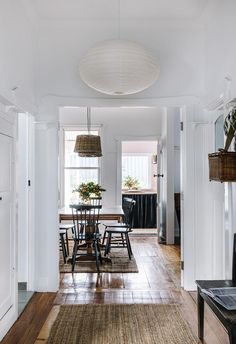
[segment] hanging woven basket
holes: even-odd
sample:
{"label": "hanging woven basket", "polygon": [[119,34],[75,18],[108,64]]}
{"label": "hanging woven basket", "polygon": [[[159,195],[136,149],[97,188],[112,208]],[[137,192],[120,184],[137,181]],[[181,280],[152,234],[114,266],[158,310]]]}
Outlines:
{"label": "hanging woven basket", "polygon": [[222,182],[235,182],[236,180],[236,152],[226,152],[222,151],[224,152],[220,152],[208,154],[209,164],[209,178],[210,182],[212,180]]}
{"label": "hanging woven basket", "polygon": [[78,152],[78,155],[81,157],[102,157],[101,144],[100,136],[96,135],[78,135],[76,139],[75,148],[74,147],[74,152]]}

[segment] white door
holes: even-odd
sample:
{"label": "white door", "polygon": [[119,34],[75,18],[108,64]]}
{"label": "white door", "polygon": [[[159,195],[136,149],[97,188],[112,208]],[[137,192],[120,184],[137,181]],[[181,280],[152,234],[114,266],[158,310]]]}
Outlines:
{"label": "white door", "polygon": [[12,202],[13,198],[12,168],[13,148],[13,139],[7,136],[0,134],[0,239],[0,279],[0,320],[13,305],[13,294],[14,290],[13,279],[14,276],[13,263],[14,242],[13,237],[12,214],[13,206]]}

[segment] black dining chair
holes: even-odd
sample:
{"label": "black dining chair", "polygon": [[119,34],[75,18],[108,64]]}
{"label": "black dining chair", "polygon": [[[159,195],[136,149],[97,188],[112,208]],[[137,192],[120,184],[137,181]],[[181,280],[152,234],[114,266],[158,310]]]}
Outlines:
{"label": "black dining chair", "polygon": [[60,229],[59,230],[59,247],[61,252],[62,250],[63,260],[65,265],[67,257],[68,256],[67,251],[66,243],[65,242],[66,230]]}
{"label": "black dining chair", "polygon": [[74,232],[73,236],[74,244],[72,256],[72,272],[74,272],[75,265],[76,261],[81,259],[90,261],[95,259],[96,262],[97,272],[100,272],[99,265],[102,264],[102,259],[101,255],[100,244],[99,223],[99,216],[102,205],[91,205],[79,204],[77,205],[71,205],[72,212],[72,216],[74,227]]}
{"label": "black dining chair", "polygon": [[112,248],[117,248],[126,247],[128,252],[130,260],[132,255],[132,250],[129,238],[129,234],[132,230],[134,217],[134,209],[136,201],[130,198],[124,198],[123,201],[122,206],[124,213],[123,219],[122,223],[116,223],[104,224],[105,228],[103,239],[103,245],[106,238],[105,252],[105,256],[110,252]]}
{"label": "black dining chair", "polygon": [[[90,197],[89,199],[89,203],[79,203],[82,205],[87,205],[98,206],[98,205],[100,206],[102,201],[102,197]],[[84,223],[85,221],[83,220],[81,221],[80,222],[80,233],[83,233],[84,229]],[[99,224],[100,223],[96,224],[99,225]]]}
{"label": "black dining chair", "polygon": [[101,205],[102,201],[102,197],[91,197],[89,198],[91,206],[92,205],[96,205],[94,206],[98,205]]}
{"label": "black dining chair", "polygon": [[[70,255],[69,248],[69,241],[71,240],[68,234],[68,233],[70,230],[72,235],[74,231],[74,224],[72,223],[59,223],[59,227],[60,243],[60,248],[62,249],[64,262],[65,262],[66,258]],[[63,248],[65,245],[65,251]]]}

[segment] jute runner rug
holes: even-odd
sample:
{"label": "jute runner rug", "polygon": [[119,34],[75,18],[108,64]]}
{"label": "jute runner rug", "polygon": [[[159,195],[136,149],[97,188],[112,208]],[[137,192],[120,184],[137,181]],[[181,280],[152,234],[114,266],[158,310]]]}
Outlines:
{"label": "jute runner rug", "polygon": [[[134,256],[130,261],[127,253],[127,249],[116,249],[110,254],[111,262],[104,262],[100,266],[100,272],[119,273],[138,273],[138,268]],[[96,265],[95,261],[91,262],[78,261],[76,263],[74,273],[97,273]],[[60,273],[71,273],[72,269],[71,263],[64,264],[61,254],[60,259]]]}
{"label": "jute runner rug", "polygon": [[197,343],[188,326],[182,317],[180,311],[179,306],[173,305],[139,304],[126,305],[114,304],[90,305],[65,305],[61,306],[60,311],[50,333],[48,344],[139,344],[192,344]]}

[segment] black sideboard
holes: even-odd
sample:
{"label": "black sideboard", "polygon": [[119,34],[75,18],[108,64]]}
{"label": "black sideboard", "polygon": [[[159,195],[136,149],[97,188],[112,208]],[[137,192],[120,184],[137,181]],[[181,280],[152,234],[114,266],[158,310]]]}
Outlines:
{"label": "black sideboard", "polygon": [[130,193],[126,193],[122,194],[122,199],[125,198],[131,198],[135,200],[136,202],[134,213],[134,221],[133,228],[156,228],[157,224],[156,212],[157,202],[157,197],[156,193],[134,193],[128,192]]}

